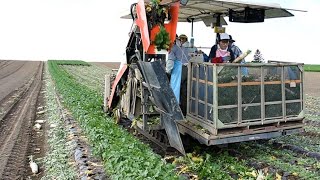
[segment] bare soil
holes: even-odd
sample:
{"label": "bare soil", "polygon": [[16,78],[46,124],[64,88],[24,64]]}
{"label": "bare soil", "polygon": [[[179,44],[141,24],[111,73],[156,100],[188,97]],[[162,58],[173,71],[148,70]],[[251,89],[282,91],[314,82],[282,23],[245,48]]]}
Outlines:
{"label": "bare soil", "polygon": [[320,96],[320,72],[305,72],[304,82],[306,83],[304,84],[305,90],[305,94],[309,96],[313,96],[318,97]]}
{"label": "bare soil", "polygon": [[38,100],[39,93],[41,88],[42,78],[43,62],[27,61],[0,61],[0,109],[1,107],[0,120],[0,179],[26,179],[26,176],[30,170],[28,162],[29,162],[28,157],[32,151],[32,144],[35,140],[35,136],[33,136],[32,128],[35,120]]}
{"label": "bare soil", "polygon": [[103,66],[113,69],[118,69],[119,68],[121,63],[119,62],[93,62],[92,64],[98,65],[99,66]]}

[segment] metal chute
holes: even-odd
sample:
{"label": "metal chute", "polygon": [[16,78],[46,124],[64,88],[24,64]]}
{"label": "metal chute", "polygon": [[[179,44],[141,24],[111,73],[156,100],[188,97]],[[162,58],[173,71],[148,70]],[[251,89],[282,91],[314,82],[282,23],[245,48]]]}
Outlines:
{"label": "metal chute", "polygon": [[161,115],[161,121],[162,121],[170,143],[170,145],[178,150],[182,153],[185,154],[184,148],[181,140],[179,131],[176,122],[182,120],[183,120],[183,115],[179,105],[170,86],[168,79],[164,70],[159,61],[149,62],[145,62],[139,61],[138,66],[140,70],[145,81],[147,87],[151,95],[151,99],[156,106]]}

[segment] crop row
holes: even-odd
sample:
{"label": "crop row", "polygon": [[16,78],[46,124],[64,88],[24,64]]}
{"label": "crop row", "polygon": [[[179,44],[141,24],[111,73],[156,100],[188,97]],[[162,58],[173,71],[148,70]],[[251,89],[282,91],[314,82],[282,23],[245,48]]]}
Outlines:
{"label": "crop row", "polygon": [[63,65],[62,68],[66,70],[69,74],[71,74],[78,83],[83,84],[87,86],[91,89],[95,90],[100,94],[102,94],[104,91],[104,76],[111,73],[111,70],[109,69],[103,68],[93,64],[94,65],[88,66],[81,66]]}
{"label": "crop row", "polygon": [[70,164],[68,160],[70,156],[70,152],[71,146],[68,145],[67,140],[67,134],[64,129],[64,123],[61,119],[61,113],[56,101],[56,98],[53,81],[49,77],[48,72],[46,69],[46,96],[48,124],[49,124],[48,137],[47,141],[49,146],[47,154],[43,160],[46,171],[45,176],[41,179],[75,179],[76,175],[75,171]]}
{"label": "crop row", "polygon": [[48,60],[50,61],[54,61],[59,65],[67,65],[82,66],[88,66],[92,65],[84,61],[78,60]]}
{"label": "crop row", "polygon": [[158,179],[177,179],[173,166],[164,162],[159,155],[154,154],[148,146],[139,141],[126,131],[115,124],[112,119],[104,114],[100,106],[102,103],[102,97],[96,92],[80,84],[54,61],[48,61],[49,70],[59,93],[62,97],[64,105],[71,111],[75,119],[77,119],[83,131],[84,131],[93,147],[94,153],[102,158],[106,172],[110,175],[112,179],[147,179],[151,177]]}

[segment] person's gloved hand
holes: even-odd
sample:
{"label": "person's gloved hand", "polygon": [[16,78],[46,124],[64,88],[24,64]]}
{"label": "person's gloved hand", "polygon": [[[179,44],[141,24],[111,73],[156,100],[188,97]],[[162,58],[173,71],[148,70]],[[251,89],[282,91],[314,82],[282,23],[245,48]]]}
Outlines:
{"label": "person's gloved hand", "polygon": [[223,61],[222,57],[215,57],[211,59],[211,63],[223,63]]}

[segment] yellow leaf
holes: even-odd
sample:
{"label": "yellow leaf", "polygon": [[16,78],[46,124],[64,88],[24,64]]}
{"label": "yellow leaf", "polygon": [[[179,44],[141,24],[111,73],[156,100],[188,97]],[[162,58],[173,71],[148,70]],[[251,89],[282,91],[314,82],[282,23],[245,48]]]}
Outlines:
{"label": "yellow leaf", "polygon": [[92,170],[89,170],[85,171],[85,174],[90,175],[94,174],[93,173],[93,171]]}
{"label": "yellow leaf", "polygon": [[202,161],[204,160],[200,157],[193,157],[191,158],[193,162],[198,163],[204,162]]}
{"label": "yellow leaf", "polygon": [[188,166],[183,167],[181,170],[180,170],[178,174],[184,173],[188,172]]}
{"label": "yellow leaf", "polygon": [[294,172],[291,174],[294,176],[298,176],[298,173]]}
{"label": "yellow leaf", "polygon": [[278,159],[274,156],[271,156],[272,161],[273,160],[274,160]]}
{"label": "yellow leaf", "polygon": [[276,180],[281,180],[282,178],[282,176],[277,173],[276,174]]}
{"label": "yellow leaf", "polygon": [[103,165],[92,162],[88,162],[93,166],[98,167],[103,167]]}
{"label": "yellow leaf", "polygon": [[172,164],[175,165],[177,164],[177,160],[175,158],[174,161],[173,160]]}
{"label": "yellow leaf", "polygon": [[132,128],[136,126],[137,126],[137,120],[135,118],[132,122],[131,127]]}
{"label": "yellow leaf", "polygon": [[251,173],[251,174],[253,177],[257,177],[257,174],[255,170],[254,169]]}

